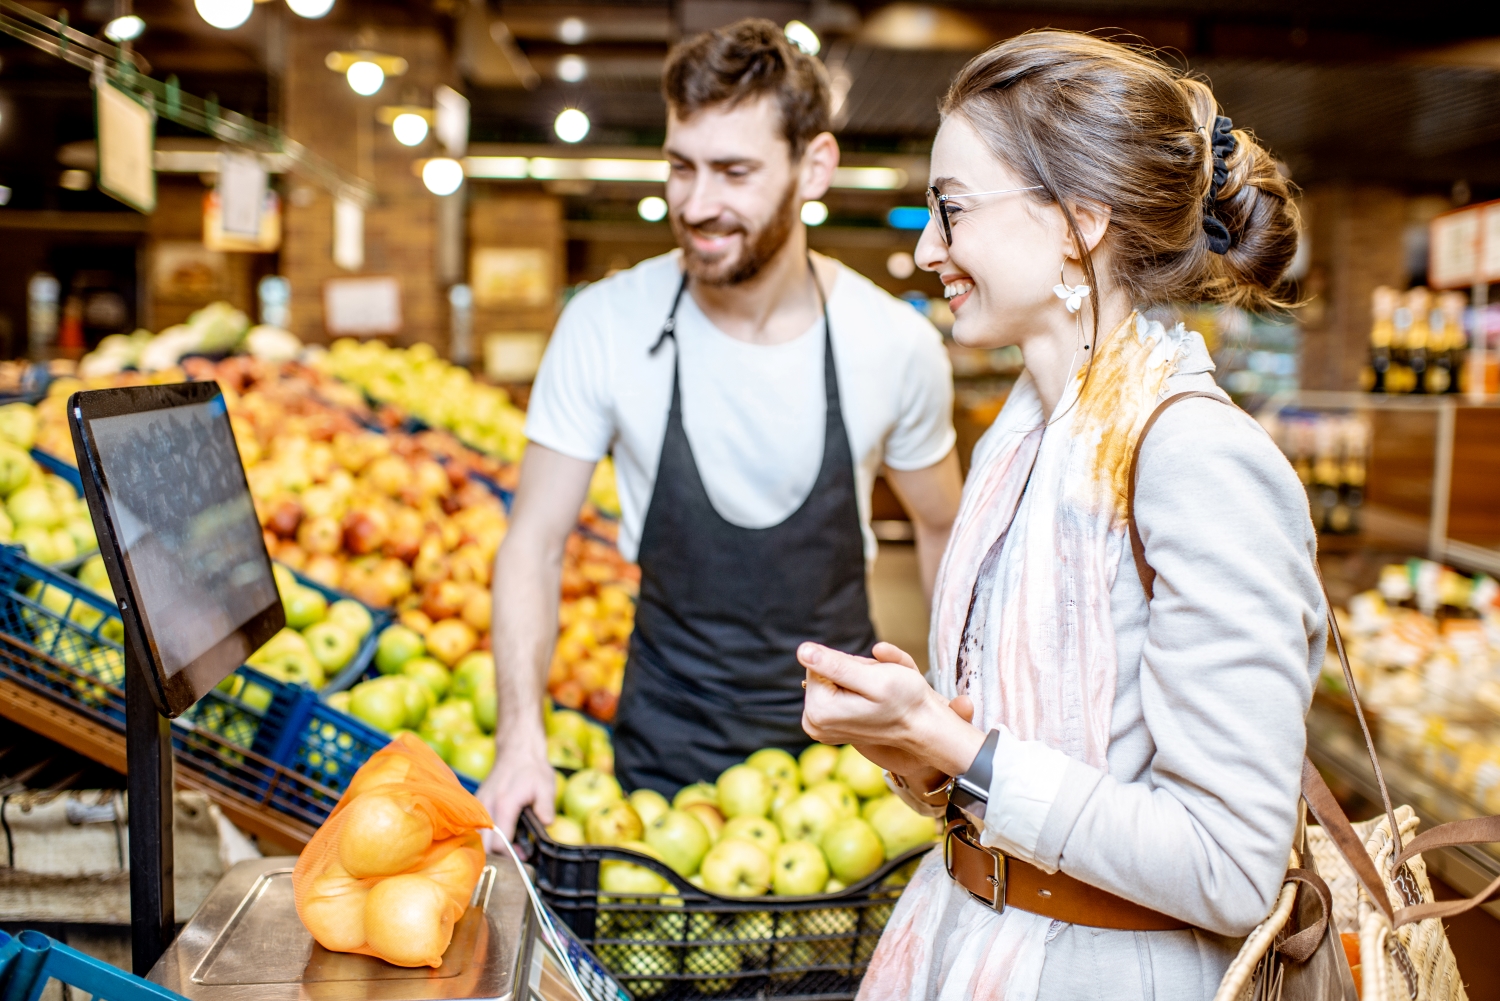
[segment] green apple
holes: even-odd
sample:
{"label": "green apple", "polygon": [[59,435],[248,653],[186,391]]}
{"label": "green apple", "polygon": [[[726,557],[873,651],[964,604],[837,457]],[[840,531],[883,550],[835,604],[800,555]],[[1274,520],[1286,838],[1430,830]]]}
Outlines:
{"label": "green apple", "polygon": [[338,711],[346,713],[350,712],[350,705],[352,698],[352,694],[348,691],[330,693],[325,699],[325,703],[330,707]]}
{"label": "green apple", "polygon": [[302,586],[290,569],[280,563],[273,563],[273,576],[279,593],[284,595],[297,587]]}
{"label": "green apple", "polygon": [[840,781],[834,780],[826,780],[809,787],[808,792],[821,796],[834,808],[836,816],[841,819],[857,817],[859,812],[858,800],[850,788]]}
{"label": "green apple", "polygon": [[[718,994],[730,989],[736,981],[712,975],[735,974],[740,970],[740,949],[734,945],[721,945],[711,944],[692,948],[688,952],[684,963],[685,972],[706,979],[693,980],[694,987],[700,992],[706,994]],[[712,942],[733,942],[737,935],[733,927],[715,924],[709,927],[694,929],[704,934],[692,936],[697,940]]]}
{"label": "green apple", "polygon": [[885,782],[883,769],[866,758],[852,745],[845,745],[840,750],[834,773],[834,777],[850,788],[859,798],[864,799],[885,795],[889,790]]}
{"label": "green apple", "polygon": [[350,692],[349,712],[357,718],[380,730],[388,733],[404,725],[406,717],[405,693],[403,689],[380,680],[372,680],[356,685]]}
{"label": "green apple", "polygon": [[494,733],[497,723],[497,690],[492,686],[477,693],[472,700],[475,707],[476,720],[483,731],[487,733]]}
{"label": "green apple", "polygon": [[769,889],[772,875],[770,858],[758,845],[740,838],[723,838],[716,843],[704,857],[700,870],[709,891],[726,896],[746,897],[764,895]]}
{"label": "green apple", "polygon": [[373,619],[368,609],[361,602],[351,599],[342,599],[332,603],[328,608],[327,621],[336,623],[344,627],[359,641],[373,629]]}
{"label": "green apple", "polygon": [[728,820],[740,816],[765,816],[770,807],[772,792],[770,782],[763,772],[746,764],[739,764],[726,769],[719,777],[716,784],[718,807]]}
{"label": "green apple", "polygon": [[788,841],[778,846],[773,856],[773,893],[783,896],[808,896],[821,893],[829,878],[828,863],[819,847],[808,840]]}
{"label": "green apple", "polygon": [[853,884],[878,869],[885,859],[885,849],[878,834],[869,823],[857,817],[839,820],[825,832],[819,843],[828,861],[832,874],[847,883]]}
{"label": "green apple", "polygon": [[[645,841],[661,855],[663,861],[681,876],[688,877],[699,871],[703,859],[711,845],[710,834],[698,818],[687,812],[667,809],[646,824]],[[633,802],[637,794],[631,794]]]}
{"label": "green apple", "polygon": [[622,978],[622,982],[631,997],[641,999],[655,997],[666,990],[669,981],[649,978],[654,975],[676,971],[676,958],[671,949],[665,946],[649,944],[653,933],[648,929],[625,934],[627,938],[638,938],[644,941],[601,946],[599,950],[600,958]]}
{"label": "green apple", "polygon": [[[801,916],[804,934],[828,935],[847,934],[854,932],[858,924],[858,912],[852,908],[831,908],[827,909],[803,912]],[[842,889],[844,885],[831,878],[828,883],[838,885],[838,889]],[[827,890],[826,885],[819,893],[837,892]]]}
{"label": "green apple", "polygon": [[78,553],[86,553],[99,549],[97,537],[91,519],[86,513],[81,517],[76,517],[69,521],[65,527],[72,539]]}
{"label": "green apple", "polygon": [[426,656],[411,658],[402,667],[400,673],[421,683],[429,690],[435,702],[443,699],[450,689],[450,676],[448,670],[437,660]]}
{"label": "green apple", "polygon": [[288,628],[303,630],[323,620],[327,616],[328,605],[327,598],[320,592],[307,586],[299,586],[289,592],[282,592],[282,602],[286,615],[286,624]]}
{"label": "green apple", "polygon": [[35,445],[38,428],[38,418],[34,405],[24,402],[16,402],[0,407],[0,438],[23,455]]}
{"label": "green apple", "polygon": [[113,598],[113,591],[109,579],[106,566],[102,557],[97,554],[88,559],[78,571],[78,578],[81,583],[98,593],[106,594]]}
{"label": "green apple", "polygon": [[313,688],[320,688],[326,681],[325,672],[314,656],[305,638],[294,630],[283,628],[264,645],[247,659],[246,663],[283,682],[294,684],[305,684]]}
{"label": "green apple", "polygon": [[64,527],[51,529],[51,537],[54,549],[54,562],[61,563],[71,561],[77,557],[79,551],[73,535]]}
{"label": "green apple", "polygon": [[493,767],[496,753],[494,738],[482,735],[465,739],[454,746],[450,763],[455,772],[481,782],[486,778]]}
{"label": "green apple", "polygon": [[806,840],[818,843],[823,835],[835,822],[838,818],[832,805],[824,797],[810,791],[802,794],[782,809],[775,818],[785,841]]}
{"label": "green apple", "polygon": [[801,774],[796,759],[788,752],[779,748],[764,748],[750,755],[746,760],[746,764],[761,771],[772,781],[781,780],[791,783],[799,789],[801,785]]}
{"label": "green apple", "polygon": [[358,649],[358,640],[342,626],[329,621],[321,621],[309,626],[304,634],[313,655],[327,675],[341,670],[351,661]]}
{"label": "green apple", "polygon": [[[469,737],[481,735],[475,716],[472,703],[465,700],[449,699],[431,708],[421,720],[417,730],[422,738],[436,748],[445,761],[449,760],[456,745]],[[421,693],[423,700],[427,697],[426,687],[415,681],[402,676],[399,680],[408,684]]]}
{"label": "green apple", "polygon": [[0,495],[9,496],[28,484],[32,477],[32,473],[35,463],[26,450],[7,442],[0,444]]}
{"label": "green apple", "polygon": [[[408,728],[419,727],[435,703],[428,690],[419,682],[414,679],[403,676],[390,676],[389,680],[391,684],[400,686],[403,690],[406,713],[404,726]],[[468,733],[466,728],[460,732],[455,732],[450,739],[450,745],[454,745]]]}
{"label": "green apple", "polygon": [[799,979],[808,972],[808,968],[817,964],[817,957],[813,943],[808,941],[777,941],[773,946],[772,972],[770,979],[773,984],[783,984]]}
{"label": "green apple", "polygon": [[406,662],[425,653],[425,643],[422,637],[411,628],[397,624],[383,630],[377,642],[375,662],[378,670],[383,674],[398,674]]}
{"label": "green apple", "polygon": [[721,838],[740,837],[758,845],[770,856],[782,842],[780,831],[772,821],[760,816],[742,815],[728,821],[721,834]]}
{"label": "green apple", "polygon": [[61,524],[61,519],[51,494],[43,484],[33,481],[15,491],[7,499],[5,503],[7,513],[18,529],[25,526],[34,525],[49,529],[56,527]]}
{"label": "green apple", "polygon": [[585,844],[585,833],[583,827],[571,818],[564,816],[559,816],[546,829],[547,833],[552,840],[560,844],[580,846]]}
{"label": "green apple", "polygon": [[582,752],[574,741],[564,734],[551,734],[546,738],[548,763],[555,768],[574,772],[586,768]]}
{"label": "green apple", "polygon": [[34,561],[46,565],[60,562],[56,545],[51,530],[40,524],[19,524],[14,530],[13,541],[25,548],[28,557]]}
{"label": "green apple", "polygon": [[839,748],[831,745],[813,744],[804,750],[798,759],[803,785],[808,787],[832,777],[837,765]]}
{"label": "green apple", "polygon": [[869,799],[863,802],[860,807],[859,816],[867,821],[872,819],[874,811],[880,807],[887,798],[895,798],[893,792],[886,795]]}
{"label": "green apple", "polygon": [[567,777],[559,771],[554,771],[555,784],[554,801],[554,806],[559,815],[562,815],[563,798],[566,787]]}
{"label": "green apple", "polygon": [[681,810],[695,802],[701,802],[718,807],[718,795],[716,787],[709,783],[699,782],[684,787],[675,794],[672,801],[672,808]]}
{"label": "green apple", "polygon": [[578,771],[568,779],[563,800],[564,812],[581,824],[594,809],[624,800],[624,795],[618,783],[612,775],[588,769]]}
{"label": "green apple", "polygon": [[847,888],[847,884],[835,877],[831,877],[825,886],[823,892],[825,894],[832,894],[839,893]]}
{"label": "green apple", "polygon": [[874,801],[877,805],[867,820],[882,841],[886,860],[892,859],[915,847],[932,842],[936,837],[936,827],[934,818],[924,816],[913,810],[898,797],[893,795]]}
{"label": "green apple", "polygon": [[618,860],[606,860],[599,863],[599,889],[614,896],[630,898],[653,897],[666,893],[671,889],[671,884],[656,872],[646,867]]}
{"label": "green apple", "polygon": [[596,770],[613,773],[614,769],[614,751],[607,731],[601,726],[590,723],[588,733],[588,743],[585,751],[587,766]]}
{"label": "green apple", "polygon": [[655,790],[647,788],[640,788],[629,794],[629,801],[644,824],[648,826],[658,817],[672,808],[664,796]]}
{"label": "green apple", "polygon": [[472,651],[458,661],[453,670],[453,693],[456,697],[473,698],[481,691],[494,689],[496,682],[495,664],[491,654],[483,651]]}
{"label": "green apple", "polygon": [[551,735],[561,735],[569,738],[582,752],[587,749],[590,741],[589,722],[582,714],[571,710],[554,710],[546,720],[546,734]]}
{"label": "green apple", "polygon": [[627,801],[623,799],[597,807],[588,813],[584,821],[587,843],[599,845],[619,845],[625,842],[638,841],[644,833],[644,826],[639,817]]}

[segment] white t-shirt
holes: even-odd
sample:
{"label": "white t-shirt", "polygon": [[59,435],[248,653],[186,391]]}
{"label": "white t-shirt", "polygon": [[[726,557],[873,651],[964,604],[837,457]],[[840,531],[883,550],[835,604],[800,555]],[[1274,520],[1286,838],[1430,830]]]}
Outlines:
{"label": "white t-shirt", "polygon": [[[670,341],[651,356],[681,278],[676,250],[585,288],[565,308],[547,349],[530,397],[526,427],[528,439],[567,456],[592,462],[613,451],[622,512],[619,545],[625,558],[635,560],[653,488],[671,402],[674,350]],[[687,292],[678,309],[675,333],[680,359],[683,426],[710,501],[725,520],[747,528],[766,528],[787,519],[811,492],[821,464],[826,413],[822,317],[801,336],[784,344],[762,345],[740,341],[715,328]],[[939,334],[920,313],[842,265],[827,301],[842,411],[855,467],[867,559],[873,560],[877,545],[869,526],[871,485],[882,463],[896,470],[920,470],[941,461],[954,445],[951,367]]]}

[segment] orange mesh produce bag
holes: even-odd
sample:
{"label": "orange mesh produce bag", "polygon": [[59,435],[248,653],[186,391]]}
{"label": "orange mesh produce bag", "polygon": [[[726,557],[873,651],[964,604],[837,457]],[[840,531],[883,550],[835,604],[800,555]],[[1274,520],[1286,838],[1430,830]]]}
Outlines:
{"label": "orange mesh produce bag", "polygon": [[440,966],[455,923],[465,912],[486,859],[478,831],[492,827],[491,817],[431,748],[414,735],[403,733],[361,766],[337,805],[299,857],[292,877],[297,915],[319,943],[329,950],[370,955],[399,966]]}

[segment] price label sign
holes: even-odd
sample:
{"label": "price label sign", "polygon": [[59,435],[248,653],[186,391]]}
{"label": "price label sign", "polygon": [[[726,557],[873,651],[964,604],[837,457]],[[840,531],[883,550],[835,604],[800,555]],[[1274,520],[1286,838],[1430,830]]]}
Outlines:
{"label": "price label sign", "polygon": [[1430,225],[1429,287],[1439,289],[1467,287],[1480,282],[1500,281],[1500,200],[1466,207],[1434,217]]}

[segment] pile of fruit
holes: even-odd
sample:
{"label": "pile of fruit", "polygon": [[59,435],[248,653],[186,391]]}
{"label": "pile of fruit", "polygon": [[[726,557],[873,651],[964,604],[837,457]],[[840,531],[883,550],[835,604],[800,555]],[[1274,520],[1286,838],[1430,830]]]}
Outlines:
{"label": "pile of fruit", "polygon": [[247,659],[247,663],[278,681],[319,688],[351,662],[364,638],[374,626],[371,614],[360,602],[348,598],[330,603],[321,591],[302,585],[284,566],[273,567],[287,625]]}
{"label": "pile of fruit", "polygon": [[[466,641],[447,635],[463,624],[451,619],[434,625],[427,640],[410,628],[398,624],[385,629],[379,637],[375,661],[379,676],[356,685],[349,691],[328,696],[327,703],[395,737],[408,732],[421,739],[458,773],[481,782],[493,767],[495,753],[496,697],[495,665],[489,653],[473,649],[472,630]],[[442,629],[447,623],[457,623],[452,631]]]}
{"label": "pile of fruit", "polygon": [[[698,783],[679,790],[670,803],[660,793],[642,788],[625,797],[614,776],[590,767],[576,772],[558,787],[561,815],[547,830],[558,843],[614,845],[654,857],[697,886],[724,896],[805,896],[836,892],[870,875],[887,862],[937,837],[934,819],[917,814],[887,788],[882,770],[850,746],[812,745],[798,759],[781,749],[765,748],[722,773],[714,784]],[[611,868],[618,878],[601,873],[601,888],[612,893],[671,893],[670,884],[645,868]]]}
{"label": "pile of fruit", "polygon": [[330,374],[360,387],[372,399],[416,418],[430,426],[449,430],[463,443],[508,463],[518,463],[525,446],[524,412],[513,405],[505,389],[476,382],[469,371],[439,358],[431,345],[423,343],[407,348],[392,348],[377,340],[359,342],[348,338],[335,341],[317,365]]}
{"label": "pile of fruit", "polygon": [[337,806],[300,855],[293,874],[294,899],[299,917],[319,944],[332,951],[362,953],[404,967],[441,966],[456,923],[466,911],[486,860],[478,832],[492,826],[487,812],[455,780],[452,773],[418,741],[400,737],[371,757],[356,773]]}
{"label": "pile of fruit", "polygon": [[548,676],[548,690],[555,703],[571,709],[583,709],[596,718],[611,723],[616,712],[634,619],[634,595],[638,589],[639,568],[623,560],[614,546],[576,534],[570,536],[565,551],[559,619],[560,630]]}
{"label": "pile of fruit", "polygon": [[[87,705],[100,706],[108,700],[108,693],[104,686],[123,688],[125,677],[123,652],[83,640],[57,620],[65,618],[86,631],[99,627],[98,636],[118,644],[123,644],[123,625],[118,617],[107,618],[101,611],[74,599],[73,595],[59,587],[36,580],[27,588],[26,595],[50,613],[51,617],[23,606],[20,617],[30,629],[32,645],[74,668],[86,677],[76,678],[73,683],[74,694]],[[78,569],[78,581],[113,603],[114,594],[101,556],[95,554]]]}
{"label": "pile of fruit", "polygon": [[68,482],[42,468],[29,453],[36,441],[38,426],[35,408],[22,402],[0,406],[0,496],[5,500],[0,515],[0,541],[23,545],[29,557],[43,564],[67,563],[98,548],[91,518],[86,504]]}
{"label": "pile of fruit", "polygon": [[78,366],[78,375],[87,378],[115,375],[127,369],[155,372],[176,368],[185,356],[191,354],[222,354],[234,351],[245,351],[258,358],[275,361],[291,360],[301,352],[303,345],[296,336],[280,328],[263,325],[253,327],[245,314],[228,303],[220,300],[194,312],[185,323],[166,328],[156,335],[145,329],[138,329],[129,335],[113,334],[102,339],[96,349],[81,360]]}

